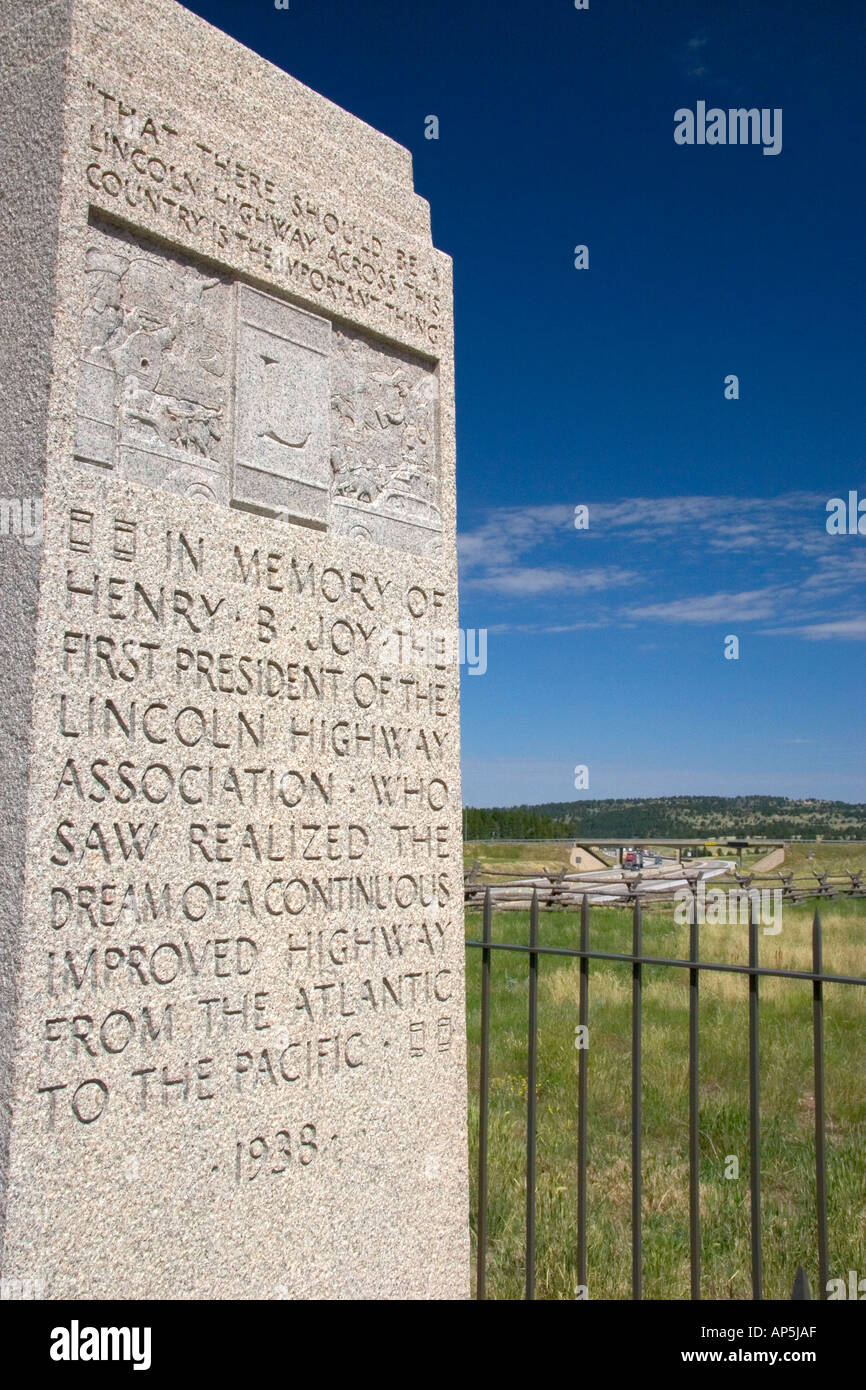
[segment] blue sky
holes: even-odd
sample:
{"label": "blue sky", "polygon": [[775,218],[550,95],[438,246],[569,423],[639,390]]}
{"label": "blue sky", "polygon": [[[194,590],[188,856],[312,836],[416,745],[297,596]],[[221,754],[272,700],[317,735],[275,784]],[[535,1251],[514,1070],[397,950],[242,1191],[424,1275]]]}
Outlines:
{"label": "blue sky", "polygon": [[[864,412],[864,106],[861,75],[866,9],[858,0],[593,1],[577,12],[572,0],[355,0],[292,0],[287,12],[267,0],[195,0],[192,9],[412,150],[417,191],[431,201],[434,241],[454,258],[462,624],[488,630],[488,670],[462,680],[464,802],[481,805],[617,796],[765,793],[866,800],[863,700],[866,671],[866,536],[826,533],[826,502],[854,490],[866,499]],[[674,111],[708,106],[782,108],[782,152],[768,156],[757,146],[675,145]],[[574,530],[574,505],[589,505],[589,529]],[[589,790],[574,791],[573,769],[589,766]],[[727,634],[740,637],[739,660],[722,655]],[[577,244],[589,246],[589,270],[573,268]],[[439,116],[440,139],[423,138],[428,114]],[[738,375],[740,399],[724,399],[724,379]]]}

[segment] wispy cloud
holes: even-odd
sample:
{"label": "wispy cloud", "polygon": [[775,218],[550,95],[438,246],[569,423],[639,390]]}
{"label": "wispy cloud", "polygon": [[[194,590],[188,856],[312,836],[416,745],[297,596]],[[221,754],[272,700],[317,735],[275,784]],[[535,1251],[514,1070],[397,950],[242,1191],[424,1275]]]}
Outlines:
{"label": "wispy cloud", "polygon": [[468,579],[465,583],[474,589],[511,596],[538,596],[554,594],[569,594],[605,591],[635,582],[640,577],[636,572],[615,566],[586,569],[553,566],[547,567],[531,567],[496,568],[482,576]]}
{"label": "wispy cloud", "polygon": [[526,623],[494,623],[487,628],[489,634],[552,635],[583,631],[604,629],[609,626],[612,620],[608,617],[603,618],[580,620],[568,623],[546,623],[542,622]]}
{"label": "wispy cloud", "polygon": [[803,582],[803,590],[818,596],[826,594],[838,594],[845,590],[856,588],[866,584],[866,548],[858,538],[843,536],[828,538],[830,543],[818,557],[815,570]]}
{"label": "wispy cloud", "polygon": [[[589,502],[589,529],[575,531],[573,505],[564,503],[532,507],[496,507],[460,537],[461,585],[468,598],[486,599],[492,609],[485,622],[493,629],[500,605],[521,605],[520,623],[504,622],[501,631],[536,633],[574,632],[588,626],[626,628],[637,623],[681,624],[764,623],[764,632],[813,640],[836,637],[860,641],[864,636],[858,600],[866,580],[866,547],[858,537],[832,536],[826,532],[826,496],[812,491],[793,491],[771,497],[744,498],[732,494],[626,498],[615,502]],[[630,605],[603,602],[627,587],[635,593]]]}
{"label": "wispy cloud", "polygon": [[822,494],[800,491],[767,498],[745,498],[734,495],[702,496],[682,496],[658,499],[636,498],[613,504],[599,504],[591,508],[591,521],[604,528],[635,530],[636,537],[655,541],[666,538],[723,551],[736,552],[769,548],[780,551],[811,549],[815,554],[823,549],[828,538],[823,527],[826,499]]}
{"label": "wispy cloud", "polygon": [[584,546],[617,532],[628,534],[633,543],[657,545],[661,541],[696,548],[735,553],[764,550],[819,554],[831,543],[844,538],[828,537],[824,528],[826,498],[821,493],[793,492],[769,498],[745,498],[734,495],[701,496],[687,495],[662,498],[634,497],[613,503],[589,503],[589,529],[577,533],[574,529],[574,507],[566,504],[526,507],[499,507],[492,510],[480,526],[462,533],[458,539],[462,570],[467,573],[482,567],[509,565],[557,537],[563,540],[570,536]]}
{"label": "wispy cloud", "polygon": [[628,617],[670,623],[704,623],[761,621],[775,616],[781,603],[790,597],[790,591],[772,588],[738,592],[719,592],[708,595],[696,595],[670,601],[636,607],[628,610]]}
{"label": "wispy cloud", "polygon": [[856,616],[829,621],[781,627],[773,630],[770,635],[796,635],[812,641],[834,639],[842,639],[866,641],[866,616]]}
{"label": "wispy cloud", "polygon": [[696,34],[687,40],[679,51],[678,56],[679,66],[686,77],[696,79],[704,77],[707,73],[707,68],[705,60],[708,37],[704,34]]}
{"label": "wispy cloud", "polygon": [[523,507],[501,507],[493,509],[484,522],[473,531],[462,533],[458,538],[461,566],[466,572],[479,566],[500,566],[508,564],[539,546],[556,533],[567,533],[569,527],[573,527],[573,509],[565,505],[556,504],[547,506]]}

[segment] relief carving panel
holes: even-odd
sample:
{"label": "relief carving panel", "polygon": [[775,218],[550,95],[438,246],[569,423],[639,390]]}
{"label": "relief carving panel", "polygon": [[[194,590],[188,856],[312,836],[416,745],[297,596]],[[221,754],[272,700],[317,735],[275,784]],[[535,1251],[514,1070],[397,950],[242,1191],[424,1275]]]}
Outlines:
{"label": "relief carving panel", "polygon": [[242,284],[238,285],[237,420],[234,504],[327,528],[330,490],[328,400],[331,326],[328,321]]}
{"label": "relief carving panel", "polygon": [[332,529],[414,549],[411,539],[419,540],[419,547],[433,553],[441,533],[436,411],[439,385],[434,371],[410,356],[377,345],[363,335],[335,329],[331,362]]}
{"label": "relief carving panel", "polygon": [[428,363],[150,244],[128,233],[93,225],[85,260],[85,304],[75,457],[82,465],[115,470],[137,483],[425,554],[438,555],[441,542],[437,372]]}
{"label": "relief carving panel", "polygon": [[86,304],[84,318],[76,452],[78,460],[123,473],[134,481],[228,504],[230,494],[231,428],[230,416],[231,283],[166,252],[147,249],[130,236],[94,230],[85,265]]}

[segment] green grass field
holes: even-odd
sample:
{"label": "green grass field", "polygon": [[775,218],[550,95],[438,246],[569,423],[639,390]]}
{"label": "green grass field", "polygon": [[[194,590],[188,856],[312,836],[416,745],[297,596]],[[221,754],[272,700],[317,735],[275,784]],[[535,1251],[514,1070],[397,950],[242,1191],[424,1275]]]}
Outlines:
{"label": "green grass field", "polygon": [[518,876],[540,872],[545,868],[557,872],[570,868],[569,855],[571,846],[561,844],[501,841],[465,841],[463,851],[465,868],[469,870],[477,859],[483,871],[489,869],[506,872]]}
{"label": "green grass field", "polygon": [[[809,982],[760,980],[764,1295],[789,1299],[797,1266],[805,1264],[814,1295],[817,1286],[812,1049],[812,991]],[[701,1172],[703,1296],[710,1299],[751,1298],[749,1228],[748,978],[704,972],[701,977]],[[688,972],[670,967],[645,967],[643,1007],[643,1188],[644,1297],[678,1300],[689,1296],[688,1199]],[[588,1253],[590,1298],[630,1298],[630,1228],[631,967],[594,961],[590,968]],[[539,967],[537,1298],[574,1299],[576,1284],[576,1174],[578,962],[542,956]],[[527,957],[518,953],[494,952],[492,965],[488,1297],[514,1300],[523,1296],[524,1257],[527,995]],[[824,991],[831,1277],[855,1268],[866,1277],[866,987],[827,984]],[[822,904],[825,971],[866,975],[866,899]],[[761,964],[811,969],[811,905],[785,906],[781,934],[761,937]],[[469,950],[467,968],[472,1184],[477,1167],[480,951]],[[675,926],[670,905],[644,914],[644,953],[680,957],[688,955],[688,928]],[[631,913],[601,907],[592,911],[590,944],[604,950],[631,950]],[[746,963],[748,930],[741,926],[701,926],[703,958]],[[575,913],[544,913],[540,925],[541,944],[578,945],[579,921]],[[494,916],[494,940],[527,941],[528,913],[506,913]],[[498,861],[525,873],[529,847],[502,847]],[[797,869],[823,863],[819,845],[798,847]],[[854,849],[832,859],[833,870],[866,862]],[[480,937],[479,913],[467,913],[467,938]],[[731,1155],[739,1161],[739,1177],[725,1178]]]}

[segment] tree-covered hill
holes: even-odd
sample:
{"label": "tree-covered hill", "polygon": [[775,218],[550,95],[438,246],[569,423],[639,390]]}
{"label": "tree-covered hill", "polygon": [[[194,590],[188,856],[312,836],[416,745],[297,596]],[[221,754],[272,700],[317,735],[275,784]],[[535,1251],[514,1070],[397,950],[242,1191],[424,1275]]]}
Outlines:
{"label": "tree-covered hill", "polygon": [[585,800],[503,808],[464,808],[464,836],[468,839],[520,839],[621,836],[636,839],[650,837],[708,837],[747,836],[813,839],[866,840],[866,804],[754,795],[738,797],[686,796],[634,799]]}

